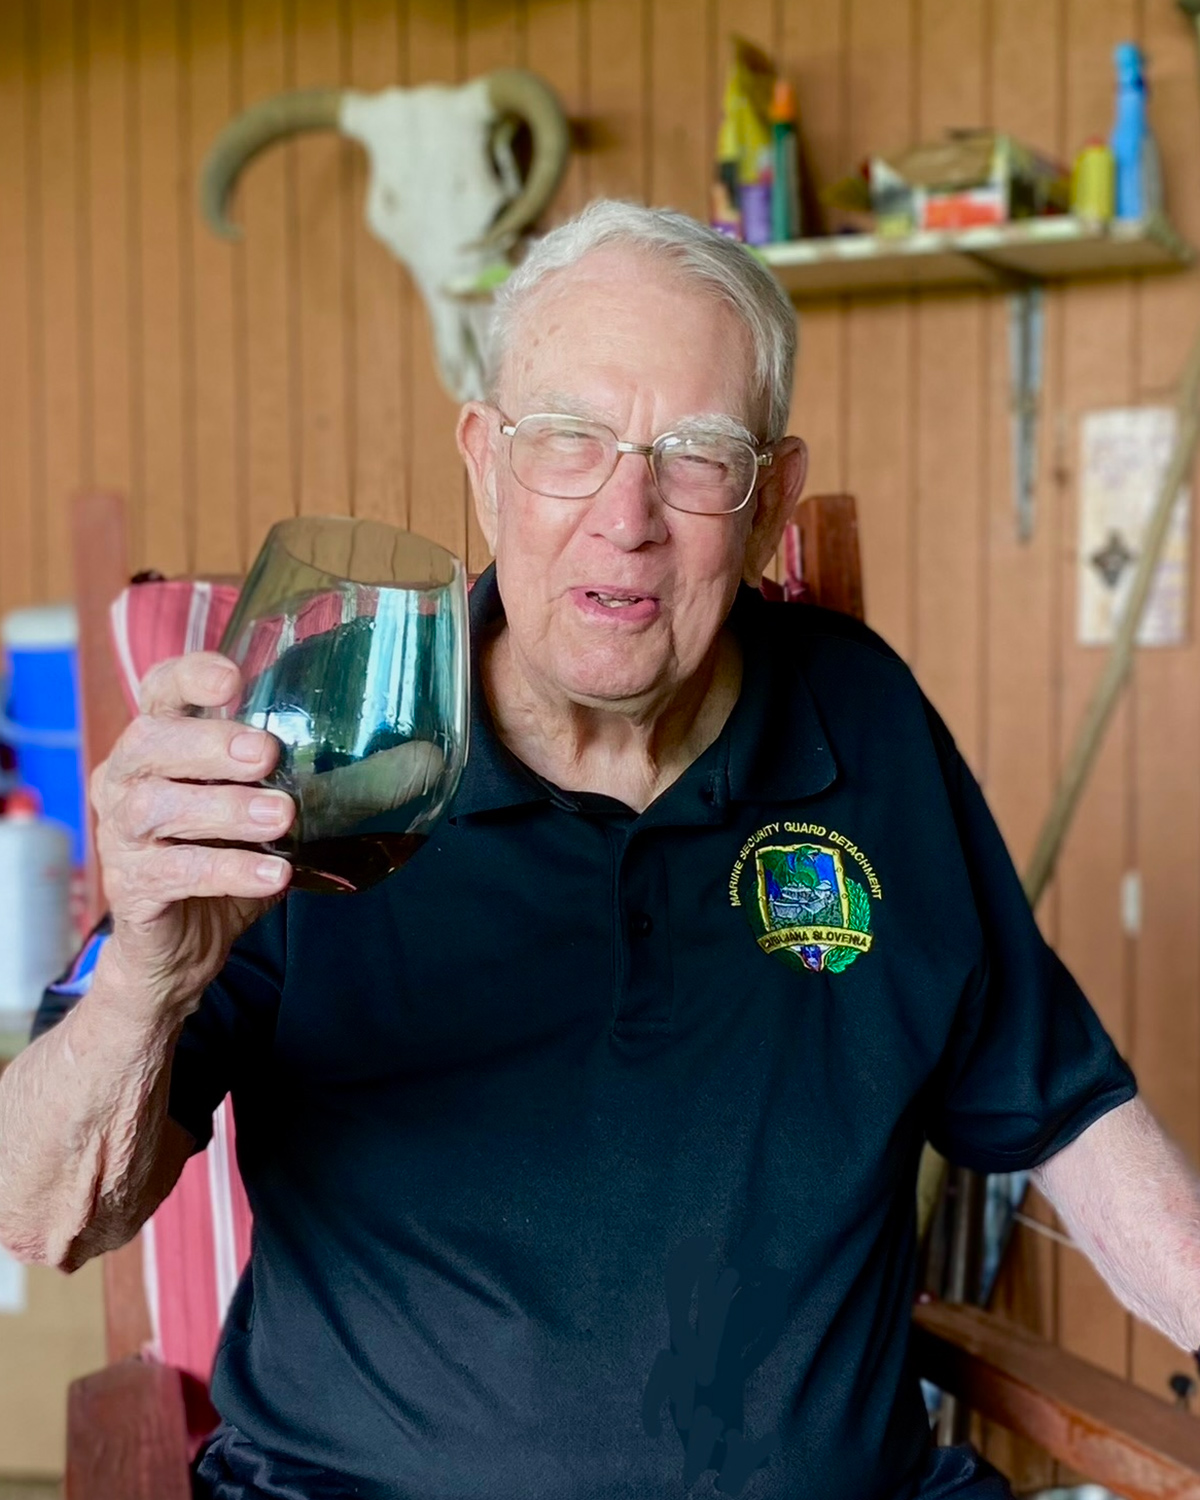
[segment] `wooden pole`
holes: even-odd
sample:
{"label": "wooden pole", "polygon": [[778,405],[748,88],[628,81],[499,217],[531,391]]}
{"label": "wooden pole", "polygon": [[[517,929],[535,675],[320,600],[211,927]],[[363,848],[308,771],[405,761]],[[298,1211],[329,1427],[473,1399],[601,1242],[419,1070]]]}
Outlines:
{"label": "wooden pole", "polygon": [[1112,713],[1131,668],[1137,636],[1166,539],[1178,491],[1191,470],[1200,433],[1200,335],[1190,354],[1181,383],[1178,404],[1179,423],[1175,443],[1143,540],[1130,591],[1103,674],[1094,691],[1062,775],[1023,883],[1030,905],[1036,907],[1053,873],[1061,846]]}

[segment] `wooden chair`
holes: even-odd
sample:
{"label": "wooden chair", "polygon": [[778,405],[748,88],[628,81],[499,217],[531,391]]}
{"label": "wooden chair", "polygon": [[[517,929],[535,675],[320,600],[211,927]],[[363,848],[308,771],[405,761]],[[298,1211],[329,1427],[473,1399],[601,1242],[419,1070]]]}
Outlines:
{"label": "wooden chair", "polygon": [[[921,1373],[983,1417],[1033,1442],[1069,1468],[1133,1500],[1200,1500],[1200,1423],[1129,1384],[979,1308],[929,1301],[914,1307],[914,1350]],[[178,1371],[142,1357],[150,1333],[138,1242],[104,1258],[109,1367],[74,1384],[69,1395],[66,1500],[189,1500],[188,1384]],[[108,607],[127,582],[123,504],[116,495],[82,496],[75,507],[76,590],[81,626],[81,681],[85,749],[89,766],[101,759],[126,722],[117,672],[108,643]],[[863,606],[856,514],[852,496],[830,495],[802,501],[787,539],[787,577],[766,592],[806,600],[862,618]],[[98,884],[91,871],[92,910],[99,908]]]}

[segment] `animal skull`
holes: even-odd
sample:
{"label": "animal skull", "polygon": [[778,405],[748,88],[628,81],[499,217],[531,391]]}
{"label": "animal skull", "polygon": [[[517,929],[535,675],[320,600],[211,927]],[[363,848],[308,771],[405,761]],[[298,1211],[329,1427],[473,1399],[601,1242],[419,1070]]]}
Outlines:
{"label": "animal skull", "polygon": [[[306,90],[282,94],[253,105],[224,128],[208,155],[201,177],[201,209],[206,222],[220,236],[235,240],[241,233],[227,216],[227,205],[239,172],[253,156],[276,140],[304,131],[334,127],[366,148],[370,166],[366,213],[369,228],[411,271],[429,308],[443,385],[460,401],[483,395],[483,355],[490,308],[485,301],[461,295],[488,269],[503,260],[523,230],[536,220],[553,195],[565,166],[569,148],[568,127],[556,97],[541,79],[520,69],[501,69],[460,87],[429,85],[409,89],[390,88],[371,95],[353,90]],[[532,163],[523,185],[510,150],[513,117],[528,123],[533,145]]]}

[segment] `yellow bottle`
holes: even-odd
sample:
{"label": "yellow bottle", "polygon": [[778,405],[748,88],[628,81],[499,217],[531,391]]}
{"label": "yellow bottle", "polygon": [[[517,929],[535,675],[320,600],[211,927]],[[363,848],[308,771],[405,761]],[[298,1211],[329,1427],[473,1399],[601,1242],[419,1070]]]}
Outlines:
{"label": "yellow bottle", "polygon": [[1115,168],[1113,154],[1109,146],[1099,139],[1090,140],[1078,155],[1073,166],[1071,185],[1071,212],[1077,216],[1097,221],[1108,221],[1113,217],[1115,193]]}

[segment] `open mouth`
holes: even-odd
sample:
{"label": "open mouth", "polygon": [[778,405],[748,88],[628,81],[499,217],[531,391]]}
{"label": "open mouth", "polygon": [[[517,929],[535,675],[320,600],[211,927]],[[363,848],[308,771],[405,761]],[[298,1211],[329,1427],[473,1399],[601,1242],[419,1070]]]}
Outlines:
{"label": "open mouth", "polygon": [[658,618],[662,607],[661,601],[658,596],[625,589],[617,586],[591,587],[581,585],[570,590],[575,604],[585,617],[589,616],[594,620],[608,620],[631,626],[644,626]]}
{"label": "open mouth", "polygon": [[606,608],[615,609],[630,607],[641,603],[649,597],[636,594],[610,594],[588,589],[585,596]]}

